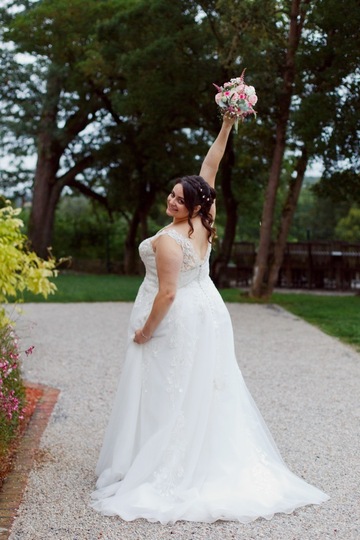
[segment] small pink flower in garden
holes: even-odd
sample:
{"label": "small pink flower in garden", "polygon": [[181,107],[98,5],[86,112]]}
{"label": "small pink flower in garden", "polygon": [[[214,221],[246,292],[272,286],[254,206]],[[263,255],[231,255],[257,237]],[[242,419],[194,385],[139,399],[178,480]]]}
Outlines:
{"label": "small pink flower in garden", "polygon": [[[0,368],[0,428],[6,430],[11,424],[15,425],[14,421],[21,419],[22,412],[21,405],[24,398],[21,391],[21,384],[19,384],[20,370],[20,354],[18,346],[18,341],[14,332],[11,326],[3,328],[0,334],[1,345]],[[30,347],[30,351],[35,347]]]}
{"label": "small pink flower in garden", "polygon": [[35,347],[34,346],[30,346],[26,351],[25,349],[25,353],[28,357],[31,353],[32,354],[33,351]]}
{"label": "small pink flower in garden", "polygon": [[13,416],[13,414],[19,412],[19,405],[20,401],[15,395],[15,391],[13,390],[5,394],[0,390],[0,406],[3,412],[8,419],[11,420]]}

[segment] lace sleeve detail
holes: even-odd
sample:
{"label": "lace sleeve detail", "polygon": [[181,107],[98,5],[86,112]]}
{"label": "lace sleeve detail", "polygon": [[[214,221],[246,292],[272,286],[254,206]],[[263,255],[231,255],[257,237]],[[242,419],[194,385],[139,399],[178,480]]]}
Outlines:
{"label": "lace sleeve detail", "polygon": [[170,228],[171,229],[165,229],[159,232],[158,235],[166,235],[170,236],[174,240],[175,240],[178,245],[180,245],[183,251],[183,258],[182,271],[186,271],[195,268],[198,264],[198,258],[195,252],[189,239],[186,238],[175,230]]}

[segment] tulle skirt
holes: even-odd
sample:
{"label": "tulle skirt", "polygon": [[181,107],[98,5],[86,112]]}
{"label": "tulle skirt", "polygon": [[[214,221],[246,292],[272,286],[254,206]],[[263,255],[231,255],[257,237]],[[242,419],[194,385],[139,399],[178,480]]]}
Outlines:
{"label": "tulle skirt", "polygon": [[329,496],[292,473],[284,463],[268,429],[245,384],[235,357],[232,324],[226,307],[211,280],[207,279],[201,285],[193,283],[179,290],[175,302],[153,337],[147,344],[140,346],[132,341],[134,331],[144,323],[154,298],[154,291],[144,283],[140,290],[130,320],[127,348],[117,393],[96,470],[98,479],[91,503],[94,509],[105,515],[117,515],[128,521],[143,517],[151,522],[172,523],[178,520],[213,522],[217,520],[233,520],[245,523],[260,517],[269,519],[277,512],[289,513],[300,506],[323,503]]}

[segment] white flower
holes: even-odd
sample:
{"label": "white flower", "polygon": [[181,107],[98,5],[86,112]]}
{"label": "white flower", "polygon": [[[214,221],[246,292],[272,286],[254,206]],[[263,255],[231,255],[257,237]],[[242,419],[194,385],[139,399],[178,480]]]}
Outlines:
{"label": "white flower", "polygon": [[252,86],[245,86],[245,92],[247,95],[248,96],[254,95],[255,93],[255,88]]}

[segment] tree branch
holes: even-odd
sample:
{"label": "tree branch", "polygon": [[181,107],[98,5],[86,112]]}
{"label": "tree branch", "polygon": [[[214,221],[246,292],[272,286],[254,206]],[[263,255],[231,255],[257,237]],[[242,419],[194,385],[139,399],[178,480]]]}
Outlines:
{"label": "tree branch", "polygon": [[119,116],[115,111],[109,98],[102,89],[96,87],[94,83],[90,80],[90,85],[95,93],[101,100],[103,102],[106,109],[110,114],[117,125],[122,125],[123,123]]}
{"label": "tree branch", "polygon": [[103,205],[108,211],[111,216],[111,214],[107,197],[98,193],[94,191],[89,187],[74,178],[74,179],[70,180],[66,185],[75,189],[87,197],[97,201]]}
{"label": "tree branch", "polygon": [[58,182],[62,183],[63,186],[69,186],[71,181],[80,173],[84,171],[84,170],[92,165],[94,161],[93,155],[88,155],[83,158],[79,161],[70,169],[63,175],[58,178]]}
{"label": "tree branch", "polygon": [[94,161],[94,155],[88,155],[79,161],[69,170],[65,174],[58,178],[58,182],[62,184],[63,188],[65,186],[71,187],[75,189],[87,197],[91,198],[101,203],[108,211],[111,217],[111,212],[109,206],[109,202],[106,196],[100,194],[96,192],[88,186],[77,180],[76,181],[76,176],[92,165]]}
{"label": "tree branch", "polygon": [[90,123],[89,116],[95,112],[100,108],[98,103],[90,100],[84,104],[72,115],[68,118],[65,124],[60,133],[59,139],[62,149],[65,149],[72,140]]}

